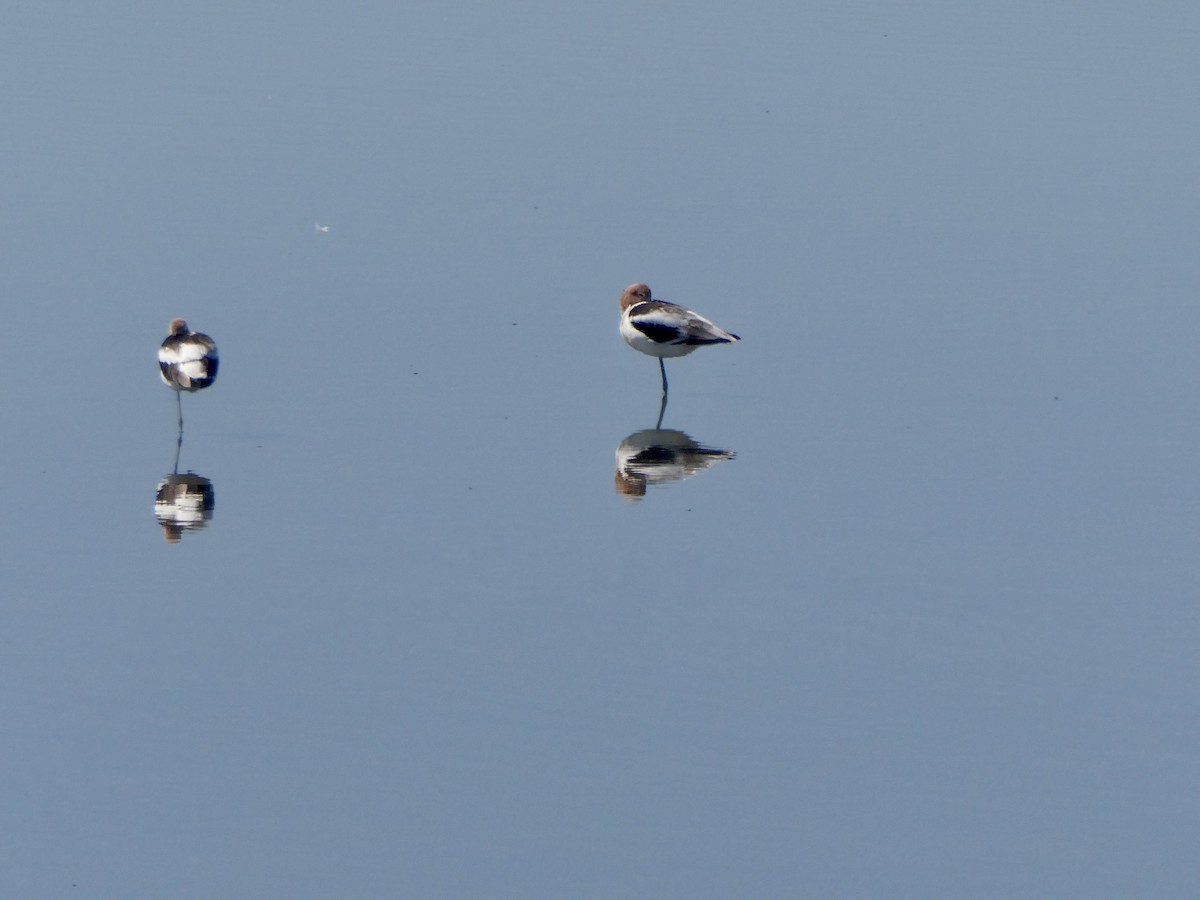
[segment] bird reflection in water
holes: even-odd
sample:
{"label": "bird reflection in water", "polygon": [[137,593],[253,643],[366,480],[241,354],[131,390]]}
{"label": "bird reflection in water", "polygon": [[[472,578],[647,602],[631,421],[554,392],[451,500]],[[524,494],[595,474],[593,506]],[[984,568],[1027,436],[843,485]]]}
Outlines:
{"label": "bird reflection in water", "polygon": [[185,474],[178,473],[182,442],[182,424],[180,424],[176,442],[173,470],[158,482],[154,507],[156,519],[163,530],[163,536],[168,543],[178,543],[186,532],[204,529],[212,518],[215,505],[215,494],[211,480],[189,471]]}
{"label": "bird reflection in water", "polygon": [[190,473],[183,475],[173,473],[160,480],[157,488],[155,502],[155,514],[166,541],[170,543],[178,543],[186,532],[196,531],[205,528],[211,519],[215,505],[215,496],[212,484],[208,478]]}
{"label": "bird reflection in water", "polygon": [[732,459],[736,456],[734,451],[706,447],[698,443],[683,431],[660,428],[667,401],[664,394],[655,428],[635,432],[621,441],[616,450],[616,468],[614,486],[617,492],[626,498],[639,499],[646,495],[648,486],[683,480],[706,469],[718,461]]}

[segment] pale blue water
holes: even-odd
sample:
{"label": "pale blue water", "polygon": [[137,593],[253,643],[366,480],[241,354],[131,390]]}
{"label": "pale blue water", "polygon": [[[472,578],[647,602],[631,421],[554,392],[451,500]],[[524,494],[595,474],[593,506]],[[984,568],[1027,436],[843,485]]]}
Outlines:
{"label": "pale blue water", "polygon": [[[0,34],[4,350],[0,541],[0,722],[4,723],[0,874],[6,895],[26,897],[1114,897],[1195,895],[1198,525],[1196,362],[1198,13],[1189,4],[974,8],[944,3],[414,5],[116,4],[14,6]],[[211,482],[206,526],[165,542],[154,502],[175,455],[175,404],[156,376],[154,353],[174,315],[218,340],[222,370],[214,388],[186,398],[181,468]],[[744,340],[668,362],[672,393],[658,434],[658,366],[617,336],[617,297],[633,280],[698,309]],[[649,483],[641,500],[618,491],[617,458],[635,437],[660,456],[680,435],[732,457]]]}

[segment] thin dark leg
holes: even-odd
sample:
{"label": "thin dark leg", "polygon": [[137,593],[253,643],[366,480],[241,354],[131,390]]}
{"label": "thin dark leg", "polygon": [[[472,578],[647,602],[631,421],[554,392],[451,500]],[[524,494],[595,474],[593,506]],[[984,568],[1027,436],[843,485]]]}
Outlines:
{"label": "thin dark leg", "polygon": [[667,405],[668,398],[666,393],[664,390],[661,400],[659,413],[655,428],[656,430],[660,429]]}
{"label": "thin dark leg", "polygon": [[668,385],[663,358],[659,357],[660,366],[660,370],[662,378],[662,392],[665,399],[668,391]]}
{"label": "thin dark leg", "polygon": [[181,448],[183,435],[183,425],[181,399],[181,392],[176,392],[178,413],[178,420],[177,443],[174,466],[173,469],[173,474],[178,474],[178,465],[181,452]]}

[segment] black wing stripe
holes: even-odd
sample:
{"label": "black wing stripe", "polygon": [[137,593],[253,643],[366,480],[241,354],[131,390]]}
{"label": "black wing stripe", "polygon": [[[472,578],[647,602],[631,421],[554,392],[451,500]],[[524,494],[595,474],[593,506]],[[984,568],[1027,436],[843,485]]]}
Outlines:
{"label": "black wing stripe", "polygon": [[678,342],[682,335],[681,330],[672,326],[643,320],[631,319],[631,325],[654,342],[662,344],[674,342]]}

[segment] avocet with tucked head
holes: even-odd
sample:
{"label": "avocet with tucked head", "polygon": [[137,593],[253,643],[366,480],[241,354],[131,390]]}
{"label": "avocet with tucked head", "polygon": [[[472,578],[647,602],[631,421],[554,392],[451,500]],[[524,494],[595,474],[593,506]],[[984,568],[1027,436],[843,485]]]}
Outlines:
{"label": "avocet with tucked head", "polygon": [[722,329],[695,311],[667,301],[652,299],[650,287],[636,282],[626,288],[620,298],[621,319],[620,332],[625,341],[634,349],[659,359],[663,393],[667,394],[667,382],[663,359],[685,356],[701,346],[739,341],[740,337]]}
{"label": "avocet with tucked head", "polygon": [[208,335],[190,331],[185,320],[177,318],[170,322],[168,336],[162,343],[158,352],[161,378],[167,386],[176,391],[193,392],[210,386],[215,380],[218,369],[218,353],[215,343]]}

